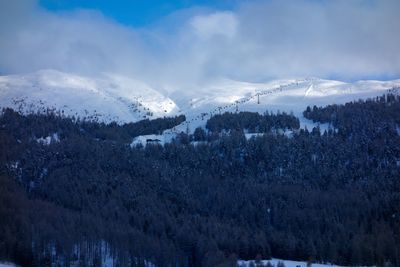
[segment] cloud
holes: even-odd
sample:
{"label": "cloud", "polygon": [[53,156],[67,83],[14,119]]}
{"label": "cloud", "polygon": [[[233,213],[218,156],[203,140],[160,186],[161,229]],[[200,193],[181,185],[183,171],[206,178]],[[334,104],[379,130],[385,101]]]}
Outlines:
{"label": "cloud", "polygon": [[[279,75],[283,74],[327,76],[336,75],[347,77],[389,74],[398,75],[400,68],[399,48],[394,44],[400,41],[399,29],[396,25],[400,25],[400,19],[396,14],[400,9],[399,1],[299,1],[284,1],[282,5],[280,1],[269,1],[263,4],[249,5],[243,8],[240,19],[242,23],[242,35],[237,39],[244,40],[247,46],[272,75]],[[252,66],[252,62],[256,62],[255,58],[248,60],[244,59],[246,63]]]}
{"label": "cloud", "polygon": [[398,26],[400,22],[400,2],[395,0],[335,1],[316,0],[280,1],[276,0],[243,2],[231,11],[221,11],[204,8],[195,8],[179,11],[147,27],[135,28],[124,26],[94,10],[81,10],[54,13],[41,9],[34,0],[16,0],[0,2],[0,73],[28,72],[48,68],[88,75],[95,75],[105,72],[113,72],[134,77],[154,85],[165,86],[171,88],[186,88],[191,84],[201,84],[216,78],[229,78],[241,80],[256,80],[302,76],[335,77],[350,79],[386,76],[400,76],[400,34]]}
{"label": "cloud", "polygon": [[29,12],[30,16],[26,18],[25,13],[17,13],[6,19],[24,23],[8,23],[9,27],[1,29],[2,39],[0,43],[0,54],[2,59],[0,63],[0,70],[7,72],[24,72],[47,68],[52,68],[74,72],[91,73],[112,70],[116,71],[135,67],[128,60],[143,60],[140,56],[140,38],[131,30],[105,18],[99,12],[82,10],[71,13],[52,14],[33,7]]}
{"label": "cloud", "polygon": [[196,34],[202,39],[208,39],[214,36],[222,36],[230,38],[234,37],[237,31],[238,22],[236,17],[233,12],[216,12],[211,14],[203,15],[196,16],[191,19],[190,24],[193,28]]}

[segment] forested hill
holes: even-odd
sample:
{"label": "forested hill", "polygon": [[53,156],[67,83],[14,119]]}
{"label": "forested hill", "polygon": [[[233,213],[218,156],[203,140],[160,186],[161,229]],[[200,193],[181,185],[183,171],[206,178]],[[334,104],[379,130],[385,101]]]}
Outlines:
{"label": "forested hill", "polygon": [[[22,116],[9,109],[3,110],[0,119],[0,260],[11,260],[23,266],[102,266],[106,258],[112,258],[116,266],[144,266],[150,262],[158,266],[236,266],[237,260],[274,257],[315,262],[331,262],[342,265],[379,265],[400,266],[400,97],[393,94],[382,97],[340,105],[308,108],[304,112],[305,117],[323,123],[331,123],[334,129],[322,133],[319,128],[299,130],[297,118],[287,114],[224,114],[211,119],[207,125],[208,131],[198,128],[193,136],[182,133],[171,143],[129,147],[127,140],[136,134],[155,133],[184,119],[180,117],[129,125],[108,125],[75,121],[50,114]],[[245,131],[263,133],[249,139],[245,138]],[[271,129],[292,129],[292,135]],[[244,117],[254,119],[250,125]]]}

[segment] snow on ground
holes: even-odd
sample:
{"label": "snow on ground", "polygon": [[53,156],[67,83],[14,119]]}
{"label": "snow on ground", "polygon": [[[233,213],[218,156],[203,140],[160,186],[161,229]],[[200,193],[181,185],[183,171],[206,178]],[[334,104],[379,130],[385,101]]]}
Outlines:
{"label": "snow on ground", "polygon": [[[296,261],[277,259],[274,258],[270,260],[262,260],[261,262],[265,265],[269,262],[274,266],[276,267],[278,263],[279,262],[280,262],[284,263],[286,267],[307,267],[307,262],[301,261]],[[247,267],[251,266],[251,262],[255,263],[255,261],[247,261],[239,260],[238,263],[238,267]],[[315,267],[341,267],[338,265],[324,264],[320,264],[314,263],[310,266]],[[256,266],[258,265],[253,265]]]}
{"label": "snow on ground", "polygon": [[0,262],[0,267],[17,267],[17,265],[13,264],[15,263],[5,262]]}
{"label": "snow on ground", "polygon": [[300,117],[299,115],[300,124],[300,128],[303,129],[307,128],[310,132],[314,127],[318,127],[317,126],[320,128],[320,132],[323,133],[324,131],[328,131],[330,129],[337,131],[331,124],[327,123],[315,123],[311,120],[309,120],[305,118],[301,115]]}
{"label": "snow on ground", "polygon": [[135,137],[130,145],[131,147],[135,147],[139,145],[144,146],[145,146],[148,144],[157,144],[164,145],[164,144],[172,141],[172,138],[176,137],[173,135],[159,135],[151,134],[149,135],[144,135],[136,137]]}
{"label": "snow on ground", "polygon": [[[166,130],[162,135],[155,138],[147,136],[135,138],[132,143],[147,143],[147,139],[159,139],[161,143],[169,142],[180,132],[185,132],[193,133],[196,127],[205,128],[206,122],[213,115],[231,112],[249,111],[263,113],[267,111],[292,113],[300,119],[300,128],[306,127],[310,130],[318,124],[304,118],[302,112],[309,106],[322,106],[335,103],[342,104],[347,102],[381,95],[393,88],[400,89],[400,80],[386,81],[378,81],[370,80],[351,83],[313,78],[277,80],[261,83],[253,83],[236,81],[227,79],[210,82],[204,85],[194,85],[190,88],[184,88],[169,89],[168,96],[142,82],[114,74],[104,74],[95,79],[51,70],[44,70],[26,75],[20,75],[0,76],[0,107],[12,107],[24,113],[40,111],[44,112],[46,108],[58,110],[64,115],[96,120],[107,122],[115,121],[119,123],[138,121],[145,118],[154,118],[184,114],[188,120],[173,128]],[[326,124],[320,124],[321,131],[327,130],[330,126]],[[165,91],[166,88],[159,88]]]}
{"label": "snow on ground", "polygon": [[[302,112],[309,106],[322,106],[330,104],[342,104],[351,101],[379,96],[385,93],[392,88],[400,87],[400,80],[386,81],[359,81],[354,83],[350,83],[312,78],[308,79],[278,80],[265,83],[247,83],[228,80],[224,80],[197,90],[196,88],[186,94],[180,94],[175,101],[187,117],[187,121],[176,127],[165,132],[167,134],[175,133],[183,131],[193,132],[196,127],[205,127],[206,122],[211,116],[228,112],[234,112],[247,111],[263,113],[267,110],[274,113],[281,112],[292,113],[300,119],[301,128],[306,128],[311,129],[318,125],[304,118]],[[327,130],[330,126],[327,124],[319,124],[322,131]]]}
{"label": "snow on ground", "polygon": [[170,99],[142,82],[116,75],[105,74],[100,77],[95,79],[61,72],[52,70],[43,70],[37,72],[25,75],[20,75],[0,76],[0,107],[11,107],[24,113],[29,113],[38,111],[45,112],[47,108],[58,111],[63,115],[72,116],[107,122],[115,121],[119,123],[132,122],[147,118],[155,118],[167,116],[173,116],[177,114],[178,109],[175,103]]}
{"label": "snow on ground", "polygon": [[46,145],[50,145],[51,143],[55,143],[60,142],[60,140],[58,134],[59,133],[53,133],[53,134],[46,137],[41,137],[36,139],[36,140],[39,144]]}
{"label": "snow on ground", "polygon": [[263,133],[245,133],[245,138],[248,140],[254,137],[254,138],[256,137],[260,137],[264,135]]}

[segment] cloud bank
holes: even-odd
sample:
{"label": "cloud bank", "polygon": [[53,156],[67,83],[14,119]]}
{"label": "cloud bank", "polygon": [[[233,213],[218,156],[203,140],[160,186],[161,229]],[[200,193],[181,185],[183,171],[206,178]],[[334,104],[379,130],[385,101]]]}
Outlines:
{"label": "cloud bank", "polygon": [[311,76],[350,79],[374,77],[400,77],[400,1],[390,0],[318,1],[314,0],[284,1],[276,0],[243,2],[230,11],[199,8],[178,11],[146,27],[135,28],[122,25],[94,10],[78,10],[66,12],[50,12],[42,9],[35,0],[14,0],[0,2],[0,72],[5,74],[30,72],[47,68],[88,75],[110,72],[131,76],[154,85],[181,88],[193,84],[200,84],[216,78],[226,78],[249,81],[281,78]]}

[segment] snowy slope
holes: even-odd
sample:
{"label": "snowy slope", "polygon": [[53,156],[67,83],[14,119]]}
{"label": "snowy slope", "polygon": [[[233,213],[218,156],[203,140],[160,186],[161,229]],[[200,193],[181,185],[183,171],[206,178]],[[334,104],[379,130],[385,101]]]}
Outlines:
{"label": "snowy slope", "polygon": [[139,81],[116,75],[104,74],[99,77],[92,78],[75,75],[52,70],[45,70],[25,75],[0,76],[0,107],[12,107],[24,113],[42,111],[47,108],[55,109],[65,115],[97,120],[107,122],[116,121],[120,123],[137,121],[146,118],[153,118],[183,114],[187,116],[187,121],[178,126],[164,132],[164,138],[157,138],[166,141],[179,132],[193,132],[196,127],[204,127],[208,119],[213,115],[225,112],[246,111],[251,111],[263,113],[267,110],[275,112],[280,111],[292,112],[301,119],[302,127],[313,127],[312,122],[302,118],[302,111],[309,105],[315,105],[320,106],[335,103],[344,103],[349,101],[381,95],[385,93],[390,89],[400,87],[400,80],[386,81],[361,81],[350,83],[312,78],[298,79],[277,80],[264,83],[251,83],[229,80],[210,81],[207,85],[194,85],[190,88],[176,88],[168,91],[171,93],[167,96]]}
{"label": "snowy slope", "polygon": [[45,70],[25,75],[20,75],[0,76],[0,107],[12,107],[24,113],[43,111],[49,108],[60,112],[64,115],[90,119],[96,119],[100,121],[107,122],[116,121],[120,123],[136,121],[146,118],[153,118],[176,115],[178,109],[173,101],[141,82],[128,78],[115,75],[102,75],[102,77],[96,79],[50,70]]}
{"label": "snowy slope", "polygon": [[178,126],[173,129],[166,131],[165,134],[172,134],[177,132],[186,131],[192,132],[197,127],[204,127],[207,120],[213,115],[226,112],[249,111],[264,113],[266,110],[276,112],[280,111],[291,112],[300,119],[302,126],[314,127],[313,123],[303,118],[302,113],[306,107],[315,105],[320,106],[336,103],[339,104],[360,99],[365,99],[370,97],[379,96],[391,89],[400,87],[400,80],[386,81],[360,81],[353,83],[348,83],[337,81],[318,79],[306,79],[278,80],[265,83],[247,83],[228,80],[221,81],[218,83],[189,92],[185,95],[180,94],[180,99],[174,99],[178,104],[187,118],[187,121]]}

